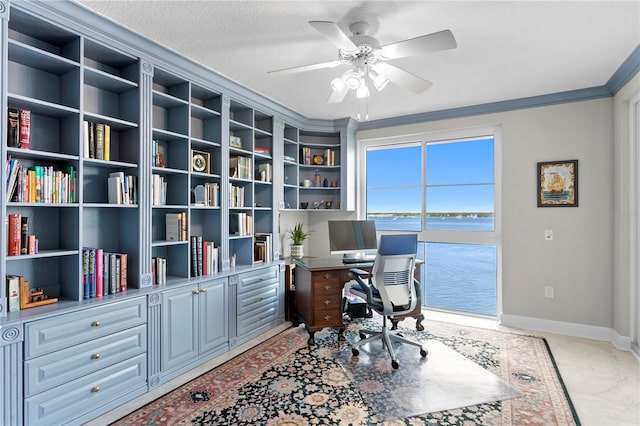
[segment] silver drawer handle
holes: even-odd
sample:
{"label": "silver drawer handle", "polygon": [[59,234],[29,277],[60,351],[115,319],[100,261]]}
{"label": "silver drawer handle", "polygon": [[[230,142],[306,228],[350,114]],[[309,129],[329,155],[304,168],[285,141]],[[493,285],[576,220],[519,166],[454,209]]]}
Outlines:
{"label": "silver drawer handle", "polygon": [[90,357],[95,360],[96,360],[100,358],[100,354],[96,353],[97,354],[94,354]]}
{"label": "silver drawer handle", "polygon": [[94,321],[92,324],[92,326],[97,327],[98,327],[102,324],[98,321]]}
{"label": "silver drawer handle", "polygon": [[97,387],[93,387],[92,390],[93,393],[98,393],[100,391],[100,387],[96,386]]}

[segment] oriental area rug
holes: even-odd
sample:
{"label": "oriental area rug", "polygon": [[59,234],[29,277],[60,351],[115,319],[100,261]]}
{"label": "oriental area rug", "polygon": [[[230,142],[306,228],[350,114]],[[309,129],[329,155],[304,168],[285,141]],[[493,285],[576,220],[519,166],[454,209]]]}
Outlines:
{"label": "oriental area rug", "polygon": [[[113,425],[263,425],[267,426],[342,425],[580,425],[579,421],[545,340],[540,338],[433,321],[424,321],[425,331],[416,331],[410,317],[399,324],[402,335],[424,342],[430,354],[423,360],[416,347],[405,346],[398,348],[400,368],[393,371],[386,353],[373,344],[362,346],[359,357],[351,356],[349,342],[357,340],[359,329],[380,327],[375,318],[347,321],[346,341],[338,341],[336,332],[328,329],[315,333],[315,345],[307,346],[308,334],[303,326],[290,328],[117,421]],[[499,393],[478,397],[482,391],[466,391],[476,402],[466,405],[465,389],[473,381],[455,382],[462,367],[462,378],[468,373],[498,385]],[[432,376],[432,385],[420,388],[427,376]],[[430,392],[432,386],[444,386],[442,391]],[[397,407],[391,411],[384,407]]]}

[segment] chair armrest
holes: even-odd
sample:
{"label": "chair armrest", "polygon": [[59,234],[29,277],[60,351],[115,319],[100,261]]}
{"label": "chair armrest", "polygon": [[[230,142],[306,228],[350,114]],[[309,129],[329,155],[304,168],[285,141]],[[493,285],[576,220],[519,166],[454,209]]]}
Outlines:
{"label": "chair armrest", "polygon": [[351,268],[350,271],[351,272],[359,276],[367,275],[371,274],[370,273],[364,270],[356,268]]}

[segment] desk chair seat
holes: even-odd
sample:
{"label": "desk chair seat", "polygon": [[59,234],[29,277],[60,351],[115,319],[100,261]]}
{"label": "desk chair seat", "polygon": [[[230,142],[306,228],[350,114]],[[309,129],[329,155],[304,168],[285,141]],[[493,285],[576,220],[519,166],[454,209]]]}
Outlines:
{"label": "desk chair seat", "polygon": [[357,269],[350,270],[355,274],[357,283],[345,287],[347,292],[366,301],[368,306],[384,317],[381,331],[367,330],[360,330],[361,340],[352,345],[352,355],[359,356],[359,346],[376,341],[381,340],[391,356],[393,369],[397,369],[399,365],[392,343],[399,342],[420,348],[420,355],[426,358],[427,352],[419,342],[406,338],[396,331],[390,330],[387,326],[387,316],[406,314],[412,312],[418,303],[416,287],[417,283],[413,276],[417,246],[417,236],[413,234],[401,235],[382,235],[380,245],[371,273]]}

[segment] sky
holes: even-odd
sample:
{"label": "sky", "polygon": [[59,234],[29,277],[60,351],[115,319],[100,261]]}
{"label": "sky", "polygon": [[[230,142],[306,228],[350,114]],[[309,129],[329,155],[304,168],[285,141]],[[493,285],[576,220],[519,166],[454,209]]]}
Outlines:
{"label": "sky", "polygon": [[[494,193],[493,138],[470,141],[428,144],[426,153],[427,213],[454,212],[493,212]],[[367,213],[417,213],[421,212],[422,176],[422,162],[421,145],[407,147],[369,150],[367,154]]]}

